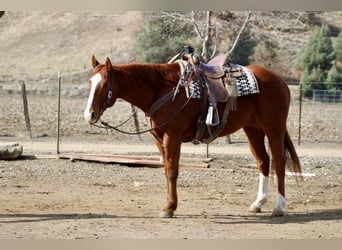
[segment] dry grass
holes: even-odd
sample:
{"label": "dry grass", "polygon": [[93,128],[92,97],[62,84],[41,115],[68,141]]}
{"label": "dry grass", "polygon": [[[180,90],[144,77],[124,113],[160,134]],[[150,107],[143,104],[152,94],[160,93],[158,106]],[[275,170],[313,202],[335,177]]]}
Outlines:
{"label": "dry grass", "polygon": [[[95,53],[100,60],[104,60],[108,55],[113,62],[127,62],[135,60],[134,39],[134,34],[139,28],[143,20],[142,12],[133,11],[125,12],[86,12],[82,11],[64,12],[36,12],[32,11],[26,12],[8,12],[0,18],[0,52],[1,56],[0,65],[1,69],[0,76],[0,81],[9,75],[18,78],[34,77],[36,79],[42,79],[44,75],[55,76],[58,69],[65,73],[85,73],[90,67],[90,56]],[[249,25],[254,35],[266,37],[276,45],[276,58],[271,61],[261,61],[257,63],[266,65],[277,71],[286,77],[299,78],[295,63],[298,53],[305,45],[308,37],[313,27],[304,18],[306,13],[296,12],[254,12]],[[338,30],[342,28],[342,12],[321,12],[315,14],[317,20],[328,24]],[[229,37],[234,37],[234,33],[245,17],[246,12],[236,11],[232,12],[236,18],[222,23],[223,32]],[[221,40],[221,47],[225,49],[229,48],[229,39]]]}
{"label": "dry grass", "polygon": [[2,56],[0,63],[2,70],[1,75],[7,74],[17,76],[43,74],[56,74],[58,69],[64,72],[76,72],[83,71],[90,67],[91,54],[95,54],[104,60],[106,56],[110,56],[113,62],[122,62],[134,60],[133,47],[131,36],[134,31],[138,28],[141,18],[139,12],[28,12],[9,12],[0,19],[0,41],[1,45],[0,52]]}

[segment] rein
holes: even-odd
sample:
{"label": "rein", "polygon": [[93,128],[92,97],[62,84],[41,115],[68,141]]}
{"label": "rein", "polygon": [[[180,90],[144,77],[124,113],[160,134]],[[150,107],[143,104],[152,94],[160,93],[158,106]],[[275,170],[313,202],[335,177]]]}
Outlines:
{"label": "rein", "polygon": [[[152,115],[160,108],[168,102],[172,97],[172,101],[174,101],[176,96],[179,91],[179,87],[184,85],[193,71],[191,64],[188,64],[186,68],[185,73],[182,78],[178,83],[176,88],[174,88],[168,93],[153,103],[149,110],[145,115],[150,118],[151,128],[149,129],[137,132],[126,132],[118,128],[122,126],[136,114],[137,110],[134,111],[130,117],[123,122],[116,126],[113,126],[101,120],[100,119],[101,125],[97,124],[91,124],[94,126],[100,128],[110,129],[115,130],[121,133],[131,135],[138,135],[156,130],[166,125],[176,118],[189,102],[193,96],[194,92],[189,96],[187,88],[186,89],[186,93],[187,99],[186,101],[177,112],[173,114],[170,118],[159,125],[153,128],[152,125]],[[190,46],[185,46],[178,54],[171,59],[168,63],[172,63],[184,53],[193,53],[193,48]],[[158,139],[156,135],[152,133],[155,138]]]}
{"label": "rein", "polygon": [[[159,125],[155,127],[141,131],[137,132],[132,132],[124,131],[120,129],[119,128],[129,121],[137,111],[137,109],[133,112],[131,116],[123,122],[116,126],[113,126],[108,123],[101,120],[100,119],[101,125],[97,124],[91,124],[94,126],[100,128],[110,129],[113,130],[129,135],[138,135],[156,130],[166,125],[176,118],[189,102],[191,100],[192,96],[192,95],[188,97],[186,101],[177,112],[173,114],[170,118]],[[148,113],[145,114],[150,118],[150,121],[152,125],[152,115],[161,107],[165,104],[173,97],[176,90],[174,89],[153,103]]]}
{"label": "rein", "polygon": [[113,129],[119,131],[123,133],[127,133],[129,132],[125,132],[118,129],[120,127],[127,123],[137,112],[137,111],[136,107],[133,113],[132,111],[132,114],[124,121],[114,127],[114,126],[107,125],[109,124],[105,122],[100,119],[101,123],[104,126],[99,125],[95,123],[96,124],[91,124],[94,126],[99,128],[103,128],[108,129],[108,128]]}

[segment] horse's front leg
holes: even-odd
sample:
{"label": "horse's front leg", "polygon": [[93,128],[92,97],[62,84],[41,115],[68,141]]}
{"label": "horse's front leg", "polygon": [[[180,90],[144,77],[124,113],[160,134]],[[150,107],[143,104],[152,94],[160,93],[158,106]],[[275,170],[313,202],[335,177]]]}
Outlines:
{"label": "horse's front leg", "polygon": [[178,202],[177,191],[177,181],[179,169],[179,164],[181,145],[181,140],[175,135],[170,135],[166,133],[163,138],[164,158],[164,164],[165,172],[167,183],[167,199],[166,203],[164,207],[160,213],[160,217],[169,217],[167,218],[173,217],[175,211],[177,207]]}
{"label": "horse's front leg", "polygon": [[164,149],[161,141],[156,138],[154,138],[154,142],[157,147],[160,154],[160,163],[164,165],[164,161],[165,155]]}

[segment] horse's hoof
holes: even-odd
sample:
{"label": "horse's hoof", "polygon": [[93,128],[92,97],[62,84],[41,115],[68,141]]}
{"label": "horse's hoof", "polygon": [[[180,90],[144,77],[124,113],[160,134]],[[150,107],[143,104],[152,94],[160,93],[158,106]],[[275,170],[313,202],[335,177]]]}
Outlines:
{"label": "horse's hoof", "polygon": [[284,211],[280,209],[274,209],[271,216],[274,217],[280,217],[284,216]]}
{"label": "horse's hoof", "polygon": [[249,207],[248,212],[253,213],[261,213],[261,208],[259,207],[250,206],[250,209]]}
{"label": "horse's hoof", "polygon": [[162,218],[172,218],[174,216],[174,212],[172,210],[170,211],[162,211],[159,213],[159,217]]}

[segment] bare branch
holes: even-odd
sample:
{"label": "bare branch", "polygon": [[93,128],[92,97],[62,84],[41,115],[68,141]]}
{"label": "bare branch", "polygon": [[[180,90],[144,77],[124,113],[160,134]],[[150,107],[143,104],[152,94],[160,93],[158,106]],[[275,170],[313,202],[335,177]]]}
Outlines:
{"label": "bare branch", "polygon": [[306,14],[306,11],[301,11],[303,12],[299,12],[297,18],[295,19],[297,23],[300,23],[303,27],[307,27],[309,25],[304,24],[301,20],[300,22],[300,18],[302,18],[302,16]]}
{"label": "bare branch", "polygon": [[231,54],[235,48],[239,40],[241,35],[247,24],[252,13],[253,12],[249,11],[247,16],[237,36],[234,42],[232,47],[228,52],[228,54]]}
{"label": "bare branch", "polygon": [[210,34],[211,26],[211,11],[206,11],[206,18],[205,31],[202,43],[202,57],[206,62],[210,58],[208,54],[208,46]]}
{"label": "bare branch", "polygon": [[217,46],[219,39],[219,25],[220,24],[216,23],[215,30],[215,34],[214,45],[212,55],[211,54],[210,59],[212,59],[215,55],[217,50]]}
{"label": "bare branch", "polygon": [[197,34],[201,40],[202,42],[204,38],[203,36],[203,33],[201,32],[197,23],[195,19],[195,12],[193,11],[191,11],[191,22],[194,26],[195,30]]}
{"label": "bare branch", "polygon": [[162,16],[163,16],[177,20],[187,22],[192,22],[192,18],[186,18],[186,16],[187,15],[176,12],[173,12],[161,11]]}

